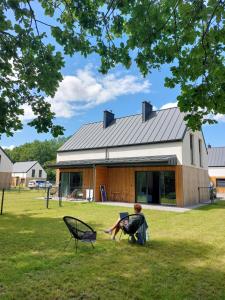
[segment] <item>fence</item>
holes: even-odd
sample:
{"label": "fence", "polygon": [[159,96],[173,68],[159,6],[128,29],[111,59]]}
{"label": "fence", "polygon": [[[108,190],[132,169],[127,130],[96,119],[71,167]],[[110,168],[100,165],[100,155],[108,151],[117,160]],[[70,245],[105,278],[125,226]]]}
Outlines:
{"label": "fence", "polygon": [[198,195],[199,203],[210,203],[208,202],[214,203],[214,202],[216,198],[216,189],[214,187],[210,186],[208,187],[198,187]]}

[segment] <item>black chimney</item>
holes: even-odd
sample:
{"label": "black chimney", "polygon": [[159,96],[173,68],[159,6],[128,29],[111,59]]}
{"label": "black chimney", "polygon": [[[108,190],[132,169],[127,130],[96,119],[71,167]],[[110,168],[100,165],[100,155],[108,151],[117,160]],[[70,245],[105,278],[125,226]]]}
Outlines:
{"label": "black chimney", "polygon": [[114,114],[110,111],[105,110],[104,112],[103,119],[103,128],[106,128],[111,125],[114,120]]}
{"label": "black chimney", "polygon": [[153,107],[150,102],[144,101],[142,103],[142,122],[144,122],[148,120],[149,119],[153,109]]}

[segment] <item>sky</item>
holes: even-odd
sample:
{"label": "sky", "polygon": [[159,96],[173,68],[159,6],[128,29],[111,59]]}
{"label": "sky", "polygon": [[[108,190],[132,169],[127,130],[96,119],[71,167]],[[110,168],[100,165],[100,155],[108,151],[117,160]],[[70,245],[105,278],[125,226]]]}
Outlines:
{"label": "sky", "polygon": [[[120,64],[106,75],[102,75],[98,71],[100,64],[100,59],[96,54],[85,58],[77,54],[72,57],[65,57],[65,67],[61,70],[64,77],[53,99],[48,98],[53,110],[56,115],[55,123],[64,126],[65,130],[64,136],[72,135],[83,124],[103,120],[103,110],[112,110],[116,117],[120,117],[140,113],[142,101],[146,100],[152,102],[154,109],[158,109],[176,106],[176,98],[180,93],[179,87],[172,89],[164,88],[164,78],[170,75],[169,66],[163,65],[160,71],[155,70],[144,79],[141,74],[133,62],[131,69],[127,70]],[[16,132],[13,137],[7,137],[3,135],[0,141],[0,145],[4,148],[12,148],[36,140],[44,140],[53,138],[50,134],[39,134],[32,128],[25,124],[32,119],[33,115],[29,107],[24,107],[25,113],[23,120],[24,127],[23,130]],[[203,128],[206,144],[210,144],[213,146],[225,146],[225,116],[218,116],[218,124],[214,125],[204,125]],[[43,19],[42,13],[39,7],[36,7],[37,14]],[[51,38],[50,42],[54,42]]]}

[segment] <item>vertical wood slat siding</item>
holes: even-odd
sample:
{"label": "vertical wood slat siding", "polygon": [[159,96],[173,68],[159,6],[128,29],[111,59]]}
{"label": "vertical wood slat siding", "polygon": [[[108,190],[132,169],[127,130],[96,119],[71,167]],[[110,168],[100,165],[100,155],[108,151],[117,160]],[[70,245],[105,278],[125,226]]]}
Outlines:
{"label": "vertical wood slat siding", "polygon": [[[209,193],[208,189],[209,183],[209,179],[208,170],[206,170],[198,168],[185,166],[182,166],[183,172],[183,190],[184,206],[192,205],[197,204],[201,201],[209,200]],[[205,187],[200,189],[200,200],[199,198],[199,194],[198,187]]]}
{"label": "vertical wood slat siding", "polygon": [[0,189],[8,189],[10,187],[11,181],[11,173],[7,172],[0,172]]}
{"label": "vertical wood slat siding", "polygon": [[[105,185],[106,191],[107,193],[108,189],[108,168],[106,167],[96,166],[95,169],[95,184],[94,197],[95,201],[101,201],[100,186],[101,185]],[[108,197],[108,192],[107,195]]]}
{"label": "vertical wood slat siding", "polygon": [[[198,186],[207,187],[209,183],[209,179],[207,170],[200,169],[192,167],[180,166],[174,166],[128,167],[112,167],[96,166],[96,169],[88,168],[61,169],[60,172],[83,172],[83,188],[91,188],[95,187],[94,191],[95,201],[101,201],[100,188],[99,190],[100,185],[105,184],[108,200],[114,201],[135,202],[135,172],[140,171],[175,171],[176,185],[175,184],[176,194],[176,200],[177,206],[181,207],[198,203],[199,199],[198,190]],[[207,189],[201,191],[201,200],[206,200],[208,193]],[[57,178],[59,178],[59,171],[57,174]]]}

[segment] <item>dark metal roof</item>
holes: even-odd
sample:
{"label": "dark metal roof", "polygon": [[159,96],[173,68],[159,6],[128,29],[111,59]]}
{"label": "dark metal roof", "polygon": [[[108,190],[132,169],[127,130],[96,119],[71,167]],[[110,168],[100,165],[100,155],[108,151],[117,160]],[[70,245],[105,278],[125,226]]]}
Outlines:
{"label": "dark metal roof", "polygon": [[130,145],[157,143],[168,142],[182,140],[186,131],[186,125],[184,121],[184,113],[180,112],[179,108],[171,108],[169,109],[161,110],[152,112],[150,118],[146,122],[142,122],[142,114],[118,118],[107,128],[103,128],[103,122],[92,123],[83,125],[58,151],[60,152],[76,150],[95,149],[97,148],[114,147]]}
{"label": "dark metal roof", "polygon": [[13,171],[11,172],[16,173],[25,173],[29,171],[37,162],[38,161],[26,161],[24,162],[18,162],[14,163],[13,167]]}
{"label": "dark metal roof", "polygon": [[208,166],[211,167],[225,167],[225,147],[210,147],[212,148],[208,148]]}
{"label": "dark metal roof", "polygon": [[160,156],[138,157],[122,158],[102,159],[90,160],[68,161],[63,161],[59,162],[54,165],[51,165],[51,167],[59,168],[74,167],[86,167],[95,165],[114,166],[127,166],[140,165],[138,166],[147,165],[176,165],[177,163],[177,159],[176,155],[162,155],[164,156]]}

